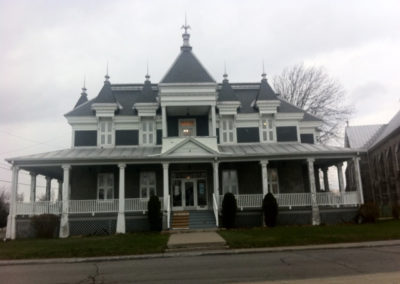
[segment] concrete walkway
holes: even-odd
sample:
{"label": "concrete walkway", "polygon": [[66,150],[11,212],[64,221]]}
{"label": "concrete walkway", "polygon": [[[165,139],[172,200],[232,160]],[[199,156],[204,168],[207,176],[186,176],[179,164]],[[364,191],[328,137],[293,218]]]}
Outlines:
{"label": "concrete walkway", "polygon": [[201,250],[214,249],[222,249],[226,248],[226,243],[224,239],[220,235],[215,232],[189,232],[185,233],[171,234],[167,245],[168,247],[168,251],[173,251],[196,250],[203,249]]}

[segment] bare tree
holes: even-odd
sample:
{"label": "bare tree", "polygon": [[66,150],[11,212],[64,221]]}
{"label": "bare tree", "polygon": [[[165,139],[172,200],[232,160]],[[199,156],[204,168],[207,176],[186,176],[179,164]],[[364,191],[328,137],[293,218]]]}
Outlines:
{"label": "bare tree", "polygon": [[305,67],[303,63],[291,67],[285,68],[281,74],[274,77],[273,84],[275,91],[282,96],[282,98],[313,115],[322,119],[324,123],[321,128],[320,141],[323,143],[336,139],[341,138],[342,128],[353,111],[352,107],[345,105],[345,93],[344,89],[340,83],[330,77],[322,67]]}

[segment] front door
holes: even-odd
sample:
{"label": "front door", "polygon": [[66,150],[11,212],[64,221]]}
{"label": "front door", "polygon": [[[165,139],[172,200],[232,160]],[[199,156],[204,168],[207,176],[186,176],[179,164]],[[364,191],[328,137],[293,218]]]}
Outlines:
{"label": "front door", "polygon": [[172,206],[174,210],[184,210],[203,209],[207,209],[207,200],[206,179],[199,179],[195,178],[191,179],[184,178],[186,179],[173,179],[172,184]]}

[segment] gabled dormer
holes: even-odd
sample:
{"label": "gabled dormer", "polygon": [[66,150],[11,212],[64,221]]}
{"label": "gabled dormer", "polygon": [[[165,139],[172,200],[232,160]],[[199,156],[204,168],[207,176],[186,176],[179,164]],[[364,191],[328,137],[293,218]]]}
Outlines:
{"label": "gabled dormer", "polygon": [[146,79],[140,94],[137,95],[136,101],[133,107],[137,112],[138,117],[139,129],[139,145],[146,146],[156,145],[156,112],[159,107],[159,104],[157,98],[157,93],[153,89],[148,72],[145,77]]}
{"label": "gabled dormer", "polygon": [[237,143],[236,124],[236,118],[238,109],[240,106],[240,102],[237,97],[229,82],[226,70],[223,76],[224,77],[221,88],[219,93],[217,102],[217,106],[219,113],[219,140],[221,144],[228,144]]}

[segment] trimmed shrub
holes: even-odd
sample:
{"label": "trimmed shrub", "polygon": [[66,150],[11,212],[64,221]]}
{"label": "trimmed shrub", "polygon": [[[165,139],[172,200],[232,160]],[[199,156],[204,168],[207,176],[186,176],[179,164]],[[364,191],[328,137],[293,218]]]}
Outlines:
{"label": "trimmed shrub", "polygon": [[5,192],[3,191],[0,195],[0,228],[2,228],[6,226],[7,224],[7,219],[9,211],[9,205],[6,201]]}
{"label": "trimmed shrub", "polygon": [[227,192],[229,193],[225,193],[222,204],[222,226],[228,229],[233,228],[235,225],[236,214],[237,208],[237,204],[235,196],[231,193]]}
{"label": "trimmed shrub", "polygon": [[39,215],[31,217],[31,222],[36,234],[36,237],[41,238],[54,238],[58,236],[58,230],[60,222],[60,221],[59,217],[53,214],[41,214],[43,215]]}
{"label": "trimmed shrub", "polygon": [[359,208],[357,223],[371,223],[375,222],[378,217],[379,219],[379,209],[377,205],[375,203],[371,202],[368,202],[364,204]]}
{"label": "trimmed shrub", "polygon": [[392,217],[397,220],[399,219],[400,215],[400,206],[398,204],[394,203],[392,206]]}
{"label": "trimmed shrub", "polygon": [[162,218],[161,207],[161,203],[158,197],[154,195],[152,196],[151,196],[148,202],[148,219],[151,231],[161,231],[162,227]]}
{"label": "trimmed shrub", "polygon": [[265,225],[269,227],[273,227],[276,226],[277,217],[278,213],[278,204],[275,197],[274,197],[272,193],[269,193],[264,196],[262,207],[264,216]]}

